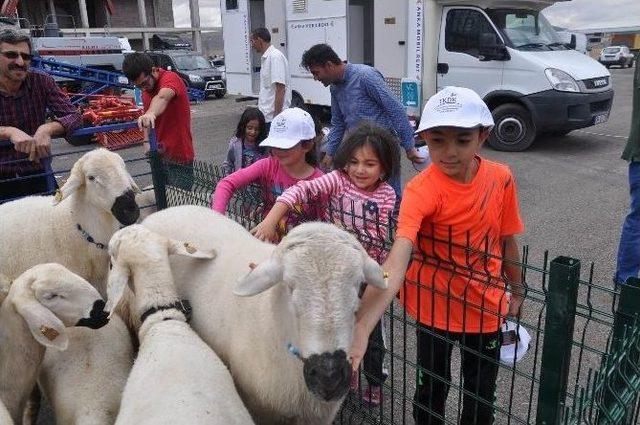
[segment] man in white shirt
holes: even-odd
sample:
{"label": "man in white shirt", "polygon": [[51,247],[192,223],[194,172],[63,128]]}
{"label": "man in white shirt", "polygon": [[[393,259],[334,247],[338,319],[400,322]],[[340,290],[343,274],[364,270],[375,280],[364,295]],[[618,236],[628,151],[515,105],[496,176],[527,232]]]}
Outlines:
{"label": "man in white shirt", "polygon": [[271,36],[269,32],[266,28],[258,28],[252,31],[251,38],[251,43],[254,50],[261,54],[260,88],[258,106],[262,113],[264,114],[268,132],[272,119],[283,110],[290,107],[291,101],[291,87],[288,61],[281,51],[271,45]]}

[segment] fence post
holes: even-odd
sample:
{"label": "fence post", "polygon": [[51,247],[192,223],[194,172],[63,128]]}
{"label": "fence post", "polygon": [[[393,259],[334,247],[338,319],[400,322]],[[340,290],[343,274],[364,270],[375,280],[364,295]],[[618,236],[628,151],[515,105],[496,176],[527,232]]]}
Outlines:
{"label": "fence post", "polygon": [[150,145],[149,156],[152,174],[152,177],[156,202],[156,206],[158,210],[167,208],[166,183],[166,174],[164,170],[162,159],[158,149],[157,141],[155,132],[152,128],[149,132],[149,143]]}
{"label": "fence post", "polygon": [[[624,348],[625,338],[631,337],[635,327],[639,325],[638,320],[640,317],[640,279],[631,277],[627,280],[625,284],[620,285],[620,292],[618,305],[615,312],[611,344],[608,353],[609,356],[614,355]],[[609,378],[611,380],[610,385],[605,385],[602,396],[602,403],[603,407],[606,411],[611,412],[615,409],[615,406],[620,404],[619,400],[621,395],[629,391],[629,388],[620,375],[628,377],[635,375],[635,372],[628,366],[629,362],[639,366],[640,360],[638,352],[627,352],[628,360],[620,365],[621,370]],[[630,423],[631,418],[634,414],[633,410],[637,397],[634,397],[632,402],[627,406],[620,406],[624,412],[623,417],[626,418],[623,423]],[[600,417],[598,423],[602,422]]]}
{"label": "fence post", "polygon": [[540,384],[538,395],[536,423],[542,425],[550,425],[560,423],[564,409],[570,363],[579,282],[580,266],[580,261],[572,258],[564,257],[558,257],[551,262],[550,269],[548,291],[546,297],[546,310]]}

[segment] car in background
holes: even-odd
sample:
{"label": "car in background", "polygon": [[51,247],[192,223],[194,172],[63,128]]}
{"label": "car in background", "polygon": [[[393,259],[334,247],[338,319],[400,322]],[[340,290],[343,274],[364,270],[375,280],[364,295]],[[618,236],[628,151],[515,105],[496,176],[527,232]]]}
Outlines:
{"label": "car in background", "polygon": [[227,91],[225,82],[222,72],[212,66],[207,59],[195,52],[186,50],[165,50],[161,51],[150,51],[146,52],[152,58],[155,66],[176,72],[185,82],[190,87],[205,91],[207,97],[213,95],[217,98],[223,98]]}
{"label": "car in background", "polygon": [[628,47],[624,46],[610,46],[603,49],[600,55],[599,62],[604,65],[608,68],[613,65],[617,65],[622,68],[629,67],[633,67],[635,57],[630,51]]}

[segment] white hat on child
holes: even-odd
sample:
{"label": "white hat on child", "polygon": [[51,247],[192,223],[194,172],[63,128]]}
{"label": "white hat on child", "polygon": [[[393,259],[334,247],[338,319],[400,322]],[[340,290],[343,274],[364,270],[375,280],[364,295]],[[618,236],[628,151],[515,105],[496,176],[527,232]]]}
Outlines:
{"label": "white hat on child", "polygon": [[260,147],[270,147],[284,149],[288,149],[292,148],[302,141],[312,139],[316,137],[315,125],[313,119],[309,113],[299,108],[288,108],[283,111],[273,119],[268,136],[265,140],[260,143]]}
{"label": "white hat on child", "polygon": [[440,127],[456,127],[469,129],[480,127],[494,127],[494,121],[490,111],[485,103],[473,90],[466,88],[452,86],[448,86],[443,89],[431,97],[427,102],[423,110],[418,128],[416,133],[433,128]]}
{"label": "white hat on child", "polygon": [[531,338],[525,327],[521,324],[517,324],[512,321],[506,320],[502,326],[501,330],[503,340],[500,353],[500,361],[505,364],[510,365],[521,360],[529,349]]}

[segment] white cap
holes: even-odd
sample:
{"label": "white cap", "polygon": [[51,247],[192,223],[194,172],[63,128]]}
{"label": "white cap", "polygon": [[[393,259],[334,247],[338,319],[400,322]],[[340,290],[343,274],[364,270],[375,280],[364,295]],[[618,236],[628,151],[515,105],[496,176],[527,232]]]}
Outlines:
{"label": "white cap", "polygon": [[457,127],[461,128],[494,127],[494,121],[490,111],[484,101],[471,89],[453,86],[449,86],[432,96],[427,102],[423,110],[417,133],[433,128],[440,127]]}
{"label": "white cap", "polygon": [[531,339],[530,335],[523,325],[515,323],[511,321],[505,321],[501,329],[504,338],[504,334],[516,334],[516,338],[511,344],[507,341],[503,340],[503,344],[500,353],[500,361],[505,364],[509,365],[509,364],[513,365],[514,361],[519,362],[524,356],[528,350]]}
{"label": "white cap", "polygon": [[315,126],[313,119],[309,113],[299,108],[287,108],[275,117],[271,123],[270,130],[267,138],[259,144],[262,147],[271,147],[283,149],[291,149],[303,140],[309,140],[316,137]]}

